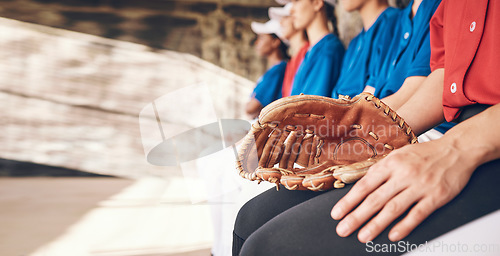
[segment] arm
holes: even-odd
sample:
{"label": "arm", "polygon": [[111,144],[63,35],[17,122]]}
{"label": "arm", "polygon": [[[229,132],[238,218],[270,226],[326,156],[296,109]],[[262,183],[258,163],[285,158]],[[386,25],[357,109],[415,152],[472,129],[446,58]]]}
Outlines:
{"label": "arm", "polygon": [[[441,68],[434,71],[423,81],[418,90],[409,93],[414,93],[401,107],[397,108],[397,112],[410,126],[417,135],[421,134],[444,121],[444,118],[442,104],[442,100],[444,77],[444,69]],[[407,88],[404,88],[404,94]],[[408,91],[412,90],[410,87]],[[423,107],[423,106],[425,106],[425,111]]]}
{"label": "arm", "polygon": [[363,92],[367,92],[373,94],[375,93],[375,88],[369,85],[368,85],[364,88]]}
{"label": "arm", "polygon": [[389,105],[392,109],[397,109],[403,105],[406,101],[408,101],[417,90],[426,78],[425,76],[414,76],[406,78],[401,88],[395,93],[382,99],[383,102]]}
{"label": "arm", "polygon": [[250,119],[252,119],[257,118],[259,114],[263,107],[259,101],[255,98],[253,97],[247,102],[246,107],[246,112]]}
{"label": "arm", "polygon": [[[406,146],[395,151],[372,167],[364,177],[354,185],[350,192],[333,207],[331,215],[335,219],[342,219],[337,228],[337,233],[341,236],[348,236],[366,222],[359,232],[358,238],[362,243],[372,240],[377,236],[391,223],[410,208],[408,215],[395,225],[389,233],[389,239],[393,241],[400,240],[405,237],[434,211],[449,202],[463,189],[478,166],[486,162],[500,158],[500,122],[500,103],[449,130],[442,138],[434,141]],[[425,101],[427,111],[422,111],[422,102],[417,100],[426,94],[420,89],[406,104],[399,109],[399,113],[421,132],[432,123],[442,119],[442,112],[437,93],[431,94]],[[439,78],[439,74],[442,70],[437,70],[427,79],[424,87],[431,87],[428,82]],[[424,115],[432,121],[421,122]]]}
{"label": "arm", "polygon": [[[417,53],[411,64],[407,70],[398,69],[397,72],[405,72],[406,78],[403,82],[401,87],[393,94],[384,98],[383,101],[394,109],[397,109],[403,105],[418,90],[419,90],[422,84],[426,79],[426,78],[431,72],[429,62],[430,64],[430,36],[428,33],[422,44],[419,48]],[[439,86],[442,87],[442,84]]]}
{"label": "arm", "polygon": [[459,124],[454,128],[449,130],[444,137],[448,144],[455,147],[465,154],[471,154],[478,153],[473,166],[476,168],[482,164],[500,158],[500,123],[497,121],[500,120],[500,104],[497,104],[477,115]]}
{"label": "arm", "polygon": [[281,98],[282,90],[281,92],[282,87],[283,79],[286,67],[283,62],[274,66],[270,69],[259,79],[250,99],[246,105],[246,112],[248,116],[252,119],[256,118],[259,114],[263,107],[267,105],[273,101]]}
{"label": "arm", "polygon": [[344,50],[343,46],[339,43],[334,46],[330,49],[326,53],[319,56],[314,62],[313,67],[309,70],[309,73],[305,82],[304,90],[301,93],[313,95],[318,95],[322,96],[331,97],[333,89],[337,82],[340,76],[341,67],[343,62]]}
{"label": "arm", "polygon": [[[396,109],[398,114],[406,121],[418,136],[427,130],[435,126],[444,121],[442,106],[442,86],[444,78],[444,69],[438,69],[430,74],[428,77],[410,77],[405,80],[405,85],[396,93],[383,99],[384,103],[388,104],[391,108]],[[422,111],[422,106],[425,106],[426,111]],[[374,87],[367,86],[366,90]]]}

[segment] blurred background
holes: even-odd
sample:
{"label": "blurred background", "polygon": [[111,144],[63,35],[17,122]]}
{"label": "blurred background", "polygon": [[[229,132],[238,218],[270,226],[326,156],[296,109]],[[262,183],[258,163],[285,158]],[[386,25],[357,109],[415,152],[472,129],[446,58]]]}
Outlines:
{"label": "blurred background", "polygon": [[[210,204],[193,204],[189,198],[184,176],[179,166],[164,167],[154,166],[146,161],[139,128],[139,114],[143,108],[161,96],[190,85],[204,83],[208,89],[218,118],[245,119],[244,106],[258,77],[266,71],[265,60],[257,56],[251,46],[256,37],[249,26],[252,21],[268,21],[268,7],[279,5],[270,0],[0,0],[0,99],[2,103],[0,117],[0,255],[210,255],[213,240],[210,209]],[[345,45],[361,30],[361,24],[357,14],[348,14],[337,8],[340,36]],[[203,115],[206,110],[194,107],[182,111]],[[391,1],[393,6],[405,6],[408,0]]]}

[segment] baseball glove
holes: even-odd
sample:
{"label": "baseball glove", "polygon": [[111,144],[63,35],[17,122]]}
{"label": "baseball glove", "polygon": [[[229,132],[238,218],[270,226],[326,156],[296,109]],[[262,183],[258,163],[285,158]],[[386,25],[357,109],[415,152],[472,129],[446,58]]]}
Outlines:
{"label": "baseball glove", "polygon": [[264,108],[261,112],[257,122],[253,123],[251,129],[239,145],[237,166],[240,176],[250,180],[266,181],[282,185],[291,190],[308,190],[320,191],[343,187],[347,183],[352,183],[363,177],[369,167],[384,157],[393,150],[409,144],[417,143],[417,139],[409,126],[388,106],[369,93],[363,93],[353,98],[345,97],[334,99],[320,96],[302,95],[288,97],[275,101]]}

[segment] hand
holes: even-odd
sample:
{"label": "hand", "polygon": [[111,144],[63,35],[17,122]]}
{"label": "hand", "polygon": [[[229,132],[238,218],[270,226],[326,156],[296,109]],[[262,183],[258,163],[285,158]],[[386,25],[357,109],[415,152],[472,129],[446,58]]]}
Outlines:
{"label": "hand", "polygon": [[453,199],[466,185],[475,169],[479,165],[475,153],[460,151],[443,137],[439,140],[406,146],[393,152],[378,163],[371,167],[365,176],[355,184],[348,194],[341,199],[333,208],[331,213],[332,219],[341,220],[336,228],[339,236],[344,237],[348,236],[376,214],[377,215],[361,228],[358,235],[359,242],[365,243],[372,240],[377,236],[391,223],[411,207],[408,215],[395,225],[389,233],[389,240],[398,241],[405,237],[433,212]]}

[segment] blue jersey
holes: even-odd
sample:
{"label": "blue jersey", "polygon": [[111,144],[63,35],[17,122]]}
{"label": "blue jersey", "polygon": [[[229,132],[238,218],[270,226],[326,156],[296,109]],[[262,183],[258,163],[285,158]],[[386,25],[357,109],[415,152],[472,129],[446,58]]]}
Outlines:
{"label": "blue jersey", "polygon": [[423,0],[419,7],[415,17],[411,20],[413,0],[405,9],[400,12],[398,25],[396,29],[394,37],[391,43],[391,50],[383,61],[380,69],[370,76],[367,84],[375,88],[375,96],[381,98],[387,97],[398,91],[407,77],[416,76],[427,76],[431,73],[430,66],[430,54],[429,21],[442,0]]}
{"label": "blue jersey", "polygon": [[301,64],[298,69],[294,79],[291,95],[298,95],[302,93],[310,95],[317,95],[330,97],[334,86],[339,77],[342,61],[345,51],[344,47],[338,38],[332,34],[328,34],[312,47],[306,54]]}
{"label": "blue jersey", "polygon": [[353,97],[362,92],[367,84],[370,73],[374,73],[374,70],[380,68],[380,62],[386,55],[389,49],[390,44],[394,34],[400,11],[402,10],[390,7],[383,11],[379,16],[373,25],[366,31],[363,29],[351,42],[345,54],[339,79],[332,92],[332,98],[337,98],[341,95],[346,95]]}
{"label": "blue jersey", "polygon": [[260,77],[254,90],[252,96],[260,102],[263,107],[276,100],[282,97],[282,85],[284,77],[286,66],[286,62],[282,61],[269,69],[264,75]]}
{"label": "blue jersey", "polygon": [[[394,37],[391,43],[390,51],[382,62],[381,68],[370,74],[367,84],[375,88],[375,96],[379,98],[383,98],[393,94],[399,90],[407,77],[416,76],[427,76],[431,73],[430,66],[430,35],[429,24],[430,20],[442,0],[423,0],[420,5],[415,16],[411,20],[413,0],[407,7],[400,12],[398,24],[396,28]],[[446,122],[435,128],[443,134],[455,124]]]}

